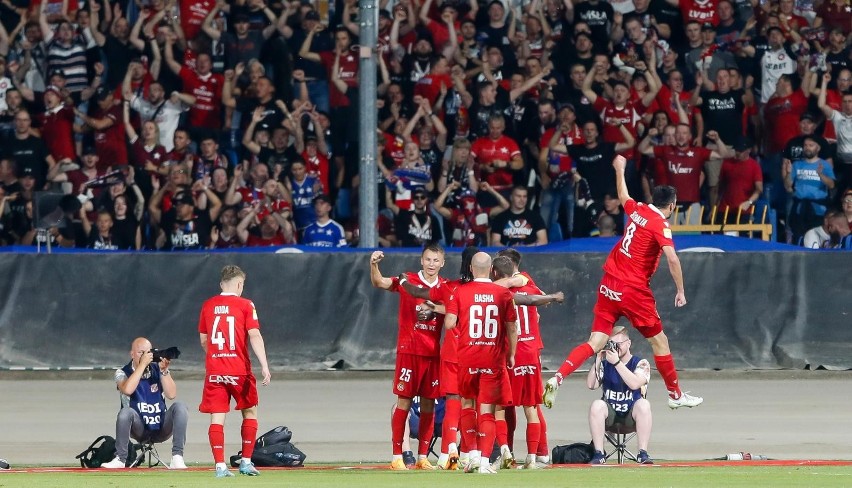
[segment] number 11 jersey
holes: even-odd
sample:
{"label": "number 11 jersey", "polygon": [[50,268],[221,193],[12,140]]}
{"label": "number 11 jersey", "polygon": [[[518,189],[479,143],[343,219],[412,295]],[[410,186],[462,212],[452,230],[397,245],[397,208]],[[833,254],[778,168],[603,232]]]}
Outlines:
{"label": "number 11 jersey", "polygon": [[206,300],[201,310],[198,327],[198,332],[207,335],[206,373],[210,374],[245,375],[251,373],[251,364],[247,345],[248,341],[248,330],[253,329],[260,329],[256,310],[254,304],[250,300],[231,294],[224,293]]}

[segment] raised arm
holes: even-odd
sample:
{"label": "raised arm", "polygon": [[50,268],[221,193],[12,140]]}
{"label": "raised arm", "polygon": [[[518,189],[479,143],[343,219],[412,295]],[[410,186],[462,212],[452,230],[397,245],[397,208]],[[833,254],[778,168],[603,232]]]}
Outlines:
{"label": "raised arm", "polygon": [[626,159],[623,156],[617,155],[612,163],[616,173],[616,184],[618,197],[623,207],[627,202],[627,201],[631,199],[628,190],[625,178]]}
{"label": "raised arm", "polygon": [[378,265],[380,261],[384,258],[384,253],[381,251],[374,251],[371,256],[370,261],[370,276],[372,285],[377,288],[388,290],[393,286],[393,280],[382,275]]}
{"label": "raised arm", "polygon": [[216,3],[204,19],[202,25],[203,32],[209,36],[212,40],[216,41],[220,40],[222,33],[218,28],[215,23],[216,16],[218,15],[221,7],[221,0],[216,2]]}
{"label": "raised arm", "polygon": [[659,134],[659,130],[655,127],[651,127],[648,131],[646,135],[642,140],[637,148],[640,153],[646,156],[653,156],[654,152],[654,148],[651,143],[651,139]]}
{"label": "raised arm", "polygon": [[822,78],[822,82],[820,87],[818,99],[818,106],[825,115],[827,119],[832,119],[835,110],[826,104],[827,85],[831,78],[831,76],[829,73],[825,73]]}
{"label": "raised arm", "polygon": [[166,40],[164,48],[164,56],[166,63],[169,68],[175,75],[179,75],[182,68],[182,64],[176,61],[174,55],[174,44],[176,39],[170,35],[169,35]]}
{"label": "raised arm", "polygon": [[603,67],[599,64],[595,64],[594,68],[587,72],[582,85],[582,91],[583,95],[587,98],[590,104],[594,105],[598,98],[597,94],[592,90],[592,84],[596,75],[596,72],[602,71]]}
{"label": "raised arm", "polygon": [[311,46],[315,35],[321,31],[325,27],[319,22],[306,36],[299,51],[298,55],[304,59],[315,62],[321,62],[321,58],[318,53],[311,51]]}
{"label": "raised arm", "polygon": [[128,141],[132,144],[138,139],[138,135],[130,120],[130,102],[126,99],[122,102],[123,108],[123,120],[125,131]]}
{"label": "raised arm", "polygon": [[625,151],[635,146],[635,139],[633,135],[623,124],[619,124],[618,127],[620,132],[626,141],[615,144],[615,147],[616,152],[620,152]]}

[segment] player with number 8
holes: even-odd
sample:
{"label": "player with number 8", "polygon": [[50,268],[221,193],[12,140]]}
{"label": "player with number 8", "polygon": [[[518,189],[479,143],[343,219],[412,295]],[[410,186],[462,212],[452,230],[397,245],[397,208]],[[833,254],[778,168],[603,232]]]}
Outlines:
{"label": "player with number 8", "polygon": [[634,327],[648,340],[652,348],[656,367],[665,382],[669,395],[669,408],[693,407],[702,403],[704,399],[681,391],[674,362],[650,286],[650,278],[656,272],[661,255],[665,255],[676,288],[675,307],[683,307],[686,303],[681,265],[675,249],[668,221],[676,206],[677,196],[675,188],[668,186],[658,186],[653,189],[653,204],[638,203],[630,197],[625,180],[626,159],[618,155],[613,162],[616,174],[617,193],[628,219],[623,237],[611,251],[604,265],[604,275],[599,285],[591,334],[588,340],[573,349],[554,377],[547,381],[542,403],[549,408],[553,405],[556,392],[564,377],[575,371],[589,358],[603,349],[616,321],[622,316],[626,316]]}
{"label": "player with number 8", "polygon": [[242,440],[242,458],[239,468],[241,474],[255,476],[259,474],[251,461],[258,427],[257,415],[258,395],[248,350],[248,342],[260,362],[263,386],[269,385],[271,377],[267,362],[264,342],[260,332],[257,314],[254,303],[242,296],[246,275],[238,266],[228,265],[222,269],[220,282],[221,294],[207,300],[201,310],[198,327],[200,342],[206,357],[206,371],[200,411],[211,415],[208,435],[216,467],[216,477],[234,476],[228,469],[224,459],[224,421],[229,410],[231,398],[236,399],[236,409],[242,412],[241,436]]}

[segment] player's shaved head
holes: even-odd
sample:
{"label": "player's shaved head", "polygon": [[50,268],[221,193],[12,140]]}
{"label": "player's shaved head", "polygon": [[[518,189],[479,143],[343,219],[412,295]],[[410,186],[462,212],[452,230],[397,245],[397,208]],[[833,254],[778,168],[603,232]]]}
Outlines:
{"label": "player's shaved head", "polygon": [[494,279],[500,279],[506,277],[511,277],[514,273],[515,265],[511,259],[507,256],[499,256],[494,259],[492,263],[492,267],[494,274]]}
{"label": "player's shaved head", "polygon": [[471,268],[474,278],[488,278],[490,274],[492,261],[491,256],[483,252],[478,252],[473,257],[471,261]]}

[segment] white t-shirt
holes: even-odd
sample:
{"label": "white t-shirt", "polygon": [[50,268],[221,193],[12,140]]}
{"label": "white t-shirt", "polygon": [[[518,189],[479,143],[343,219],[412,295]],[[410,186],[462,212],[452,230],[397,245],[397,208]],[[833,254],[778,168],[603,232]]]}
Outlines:
{"label": "white t-shirt", "polygon": [[837,152],[839,159],[848,164],[852,164],[852,116],[845,116],[841,111],[834,110],[831,115],[831,120],[834,124],[837,138]]}
{"label": "white t-shirt", "polygon": [[777,82],[781,75],[794,73],[796,69],[796,59],[790,56],[784,48],[774,51],[767,51],[760,60],[761,66],[762,79],[761,90],[761,103],[764,105],[775,92]]}

